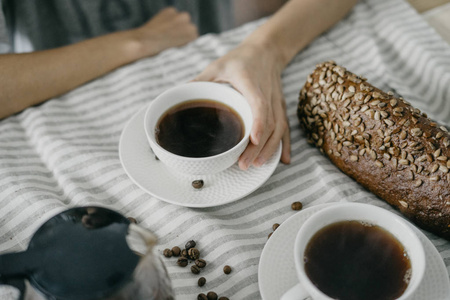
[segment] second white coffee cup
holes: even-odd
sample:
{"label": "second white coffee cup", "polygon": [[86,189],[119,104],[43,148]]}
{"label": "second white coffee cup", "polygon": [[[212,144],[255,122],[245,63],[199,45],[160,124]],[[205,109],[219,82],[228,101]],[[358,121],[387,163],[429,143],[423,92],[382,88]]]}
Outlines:
{"label": "second white coffee cup", "polygon": [[309,243],[318,231],[329,225],[344,221],[358,221],[364,224],[375,225],[382,228],[393,236],[403,247],[408,257],[411,265],[409,282],[406,288],[401,295],[396,299],[401,300],[410,299],[421,283],[425,270],[426,264],[425,255],[422,243],[410,225],[400,217],[391,212],[379,207],[367,204],[355,203],[341,203],[326,208],[316,213],[307,220],[302,226],[297,234],[293,250],[296,269],[299,283],[284,294],[281,299],[284,300],[303,300],[309,297],[315,300],[332,300],[333,298],[328,295],[312,282],[305,269],[305,253]]}

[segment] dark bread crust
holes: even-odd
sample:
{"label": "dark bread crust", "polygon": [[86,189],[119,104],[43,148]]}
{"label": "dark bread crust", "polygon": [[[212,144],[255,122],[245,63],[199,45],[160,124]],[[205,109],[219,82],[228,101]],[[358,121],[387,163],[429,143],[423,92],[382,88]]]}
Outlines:
{"label": "dark bread crust", "polygon": [[386,93],[372,86],[364,79],[331,62],[318,64],[315,71],[309,76],[305,85],[300,92],[299,103],[297,112],[301,127],[306,131],[309,142],[314,144],[341,170],[366,188],[398,209],[406,216],[419,226],[450,240],[450,136],[446,128],[437,124],[401,98],[395,98],[392,93]]}

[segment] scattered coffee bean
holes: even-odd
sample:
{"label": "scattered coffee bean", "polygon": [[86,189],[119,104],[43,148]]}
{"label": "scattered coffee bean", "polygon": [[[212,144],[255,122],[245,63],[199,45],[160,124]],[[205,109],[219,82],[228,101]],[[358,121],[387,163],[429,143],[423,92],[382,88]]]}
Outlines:
{"label": "scattered coffee bean", "polygon": [[185,246],[185,249],[188,250],[191,248],[194,248],[196,246],[196,242],[193,240],[191,240],[187,242]]}
{"label": "scattered coffee bean", "polygon": [[182,256],[180,257],[188,257],[187,251],[188,250],[184,249],[182,250],[180,255]]}
{"label": "scattered coffee bean", "polygon": [[196,258],[195,263],[199,268],[204,268],[206,265],[207,264],[205,260],[203,259],[197,259]]}
{"label": "scattered coffee bean", "polygon": [[198,280],[198,286],[202,287],[203,286],[205,285],[206,281],[205,277],[200,277]]}
{"label": "scattered coffee bean", "polygon": [[137,224],[137,222],[135,218],[131,217],[127,217],[127,218],[130,222],[131,223]]}
{"label": "scattered coffee bean", "polygon": [[163,254],[164,256],[168,258],[172,257],[172,254],[173,256],[172,250],[171,250],[167,248],[168,249],[164,249]]}
{"label": "scattered coffee bean", "polygon": [[199,274],[200,272],[200,268],[196,265],[195,264],[191,266],[191,272],[195,274]]}
{"label": "scattered coffee bean", "polygon": [[273,233],[272,231],[270,234],[269,232],[268,239],[269,239]]}
{"label": "scattered coffee bean", "polygon": [[195,180],[192,182],[192,186],[196,189],[201,189],[204,185],[204,181],[202,180]]}
{"label": "scattered coffee bean", "polygon": [[181,251],[181,249],[177,246],[176,246],[171,249],[172,251],[173,256],[179,257],[178,256],[180,255]]}
{"label": "scattered coffee bean", "polygon": [[229,265],[225,265],[227,266],[224,266],[223,271],[225,274],[230,274],[232,270],[230,266]]}
{"label": "scattered coffee bean", "polygon": [[217,300],[218,298],[217,294],[215,292],[211,291],[207,293],[207,299],[210,300]]}
{"label": "scattered coffee bean", "polygon": [[302,203],[297,201],[298,202],[293,202],[291,205],[292,210],[296,210],[297,211],[302,209]]}
{"label": "scattered coffee bean", "polygon": [[200,255],[200,253],[198,249],[196,248],[190,248],[188,251],[188,257],[194,260],[198,259]]}
{"label": "scattered coffee bean", "polygon": [[[164,256],[169,257],[175,256],[173,257],[179,256],[177,262],[180,267],[184,267],[188,266],[190,261],[194,260],[194,264],[191,265],[190,269],[193,274],[198,274],[201,272],[201,268],[204,268],[207,264],[205,260],[200,257],[200,252],[196,247],[195,249],[196,243],[194,240],[189,240],[185,245],[185,249],[181,250],[180,247],[176,246],[172,247],[172,249],[166,248],[163,252]],[[213,291],[209,291],[206,295],[203,293],[198,294],[197,299],[200,300],[229,300],[228,298],[223,296],[219,298],[217,294]],[[200,277],[197,283],[199,287],[203,287],[206,283],[206,277]],[[228,275],[232,272],[232,268],[228,265],[223,266],[223,272]],[[275,224],[272,227],[274,231],[280,224]]]}
{"label": "scattered coffee bean", "polygon": [[188,259],[185,257],[182,257],[178,258],[177,264],[182,267],[186,267],[188,264]]}
{"label": "scattered coffee bean", "polygon": [[91,215],[97,213],[98,209],[95,207],[87,207],[86,210],[88,215]]}
{"label": "scattered coffee bean", "polygon": [[280,225],[281,224],[276,223],[274,224],[273,224],[272,228],[274,232]]}
{"label": "scattered coffee bean", "polygon": [[197,300],[208,300],[207,296],[203,293],[202,293],[197,296]]}

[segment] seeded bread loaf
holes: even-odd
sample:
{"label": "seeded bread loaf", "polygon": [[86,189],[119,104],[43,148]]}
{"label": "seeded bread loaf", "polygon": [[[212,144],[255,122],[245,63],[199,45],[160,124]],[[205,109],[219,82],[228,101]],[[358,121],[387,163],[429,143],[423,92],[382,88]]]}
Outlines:
{"label": "seeded bread loaf", "polygon": [[386,93],[369,84],[365,79],[350,72],[332,62],[326,62],[318,65],[315,71],[309,76],[305,85],[300,92],[299,103],[297,112],[301,127],[305,129],[309,141],[317,146],[339,168],[366,188],[398,209],[419,226],[450,240],[450,135],[445,127],[439,125],[401,98],[394,97],[393,93]]}

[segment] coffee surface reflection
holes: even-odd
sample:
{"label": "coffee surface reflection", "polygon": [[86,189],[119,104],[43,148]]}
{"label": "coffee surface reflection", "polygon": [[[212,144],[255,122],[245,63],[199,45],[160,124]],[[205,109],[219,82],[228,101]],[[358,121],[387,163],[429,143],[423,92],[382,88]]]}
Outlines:
{"label": "coffee surface reflection", "polygon": [[367,224],[356,221],[342,221],[324,227],[313,236],[307,246],[304,257],[306,273],[310,279],[322,292],[335,299],[356,300],[364,299],[369,300],[395,299],[402,295],[406,289],[411,275],[411,263],[402,244],[393,236],[381,227]]}
{"label": "coffee surface reflection", "polygon": [[242,139],[244,135],[244,124],[241,118],[231,107],[213,100],[203,99],[196,99],[186,101],[174,106],[164,113],[158,122],[155,131],[156,139],[159,145],[171,153],[186,157],[207,157],[216,155],[228,151],[239,143]]}

